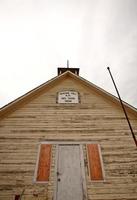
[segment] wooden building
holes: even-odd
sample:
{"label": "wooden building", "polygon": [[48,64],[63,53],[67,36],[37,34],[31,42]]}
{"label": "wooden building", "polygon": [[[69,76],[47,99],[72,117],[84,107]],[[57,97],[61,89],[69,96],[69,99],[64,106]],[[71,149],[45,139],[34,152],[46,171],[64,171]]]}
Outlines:
{"label": "wooden building", "polygon": [[[118,99],[110,94],[79,76],[79,68],[58,68],[58,76],[43,84],[19,98],[4,107],[0,111],[0,200],[100,200],[137,200],[137,150],[126,120],[122,110]],[[128,104],[124,103],[133,128],[135,133],[137,133],[137,110]]]}

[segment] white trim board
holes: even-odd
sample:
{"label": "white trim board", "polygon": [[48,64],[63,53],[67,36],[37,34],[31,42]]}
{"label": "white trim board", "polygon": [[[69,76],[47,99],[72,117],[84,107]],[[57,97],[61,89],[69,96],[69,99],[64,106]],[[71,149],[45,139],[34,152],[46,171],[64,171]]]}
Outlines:
{"label": "white trim board", "polygon": [[97,142],[89,141],[90,140],[86,141],[65,141],[61,140],[59,141],[54,141],[50,140],[48,141],[43,141],[39,143],[42,144],[99,144]]}

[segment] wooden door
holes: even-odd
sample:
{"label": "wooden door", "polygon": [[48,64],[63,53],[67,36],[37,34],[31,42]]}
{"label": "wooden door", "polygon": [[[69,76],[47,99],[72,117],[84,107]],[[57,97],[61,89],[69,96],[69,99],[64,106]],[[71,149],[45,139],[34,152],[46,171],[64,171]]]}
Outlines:
{"label": "wooden door", "polygon": [[57,181],[56,196],[56,200],[84,200],[83,188],[81,164],[80,147],[80,145],[59,145],[58,150],[58,157],[57,176]]}

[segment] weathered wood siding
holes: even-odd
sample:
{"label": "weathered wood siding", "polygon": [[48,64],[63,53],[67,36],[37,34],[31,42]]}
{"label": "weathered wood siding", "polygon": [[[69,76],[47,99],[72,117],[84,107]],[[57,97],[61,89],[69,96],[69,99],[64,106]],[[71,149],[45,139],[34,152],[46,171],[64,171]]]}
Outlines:
{"label": "weathered wood siding", "polygon": [[[83,145],[83,148],[85,160],[85,167],[87,186],[88,200],[137,200],[137,150],[129,130],[128,126],[121,109],[104,97],[73,79],[68,77],[52,88],[47,89],[39,96],[37,96],[29,102],[4,118],[0,122],[0,200],[9,200],[14,199],[14,194],[21,194],[21,193],[25,187],[25,191],[22,199],[28,200],[35,199],[40,199],[53,200],[55,156],[56,145],[52,145],[52,159],[49,181],[48,183],[41,184],[34,181],[35,177],[34,177],[37,159],[39,143],[43,141],[54,140],[82,141],[100,144],[104,166],[105,178],[105,182],[99,182],[91,181],[90,179],[87,162],[87,152],[86,145]],[[62,90],[66,90],[71,89],[78,91],[80,95],[81,103],[79,104],[72,105],[56,104],[56,93]],[[130,115],[131,123],[136,134],[137,132],[137,117]]]}

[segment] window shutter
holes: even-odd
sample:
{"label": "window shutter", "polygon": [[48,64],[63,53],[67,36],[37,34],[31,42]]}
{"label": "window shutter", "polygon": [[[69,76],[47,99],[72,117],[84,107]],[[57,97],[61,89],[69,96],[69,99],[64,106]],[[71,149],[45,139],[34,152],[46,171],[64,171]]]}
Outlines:
{"label": "window shutter", "polygon": [[103,180],[103,172],[101,162],[100,156],[101,156],[99,152],[99,145],[97,144],[88,144],[87,147],[88,152],[89,166],[90,177],[92,181],[93,180],[96,181]]}
{"label": "window shutter", "polygon": [[37,174],[37,179],[35,180],[40,181],[48,181],[49,179],[50,170],[51,154],[51,145],[49,144],[41,144],[40,149],[39,160]]}

